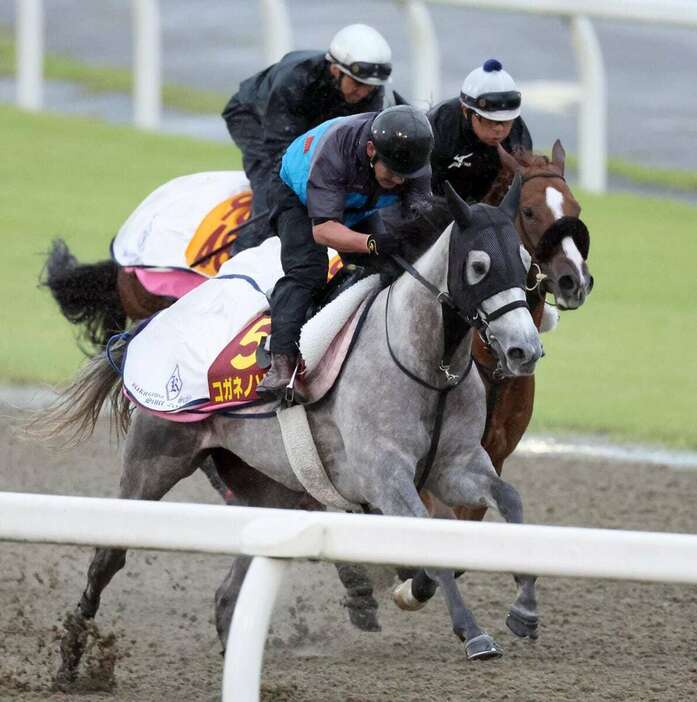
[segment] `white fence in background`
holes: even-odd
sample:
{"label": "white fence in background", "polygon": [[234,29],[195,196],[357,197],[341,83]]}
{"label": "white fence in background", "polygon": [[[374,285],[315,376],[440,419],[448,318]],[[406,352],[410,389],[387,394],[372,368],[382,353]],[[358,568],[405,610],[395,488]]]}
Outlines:
{"label": "white fence in background", "polygon": [[222,554],[243,554],[255,557],[242,587],[229,635],[223,674],[223,701],[258,702],[264,646],[274,601],[292,558],[506,572],[523,572],[554,576],[589,577],[697,584],[697,535],[485,523],[220,506],[0,492],[0,540],[25,542],[168,550]]}
{"label": "white fence in background", "polygon": [[[558,16],[568,20],[572,43],[575,50],[579,82],[571,84],[542,82],[530,85],[529,95],[532,102],[536,92],[579,103],[578,132],[580,181],[582,187],[595,192],[604,192],[607,181],[607,98],[606,78],[601,49],[590,18],[635,22],[658,23],[697,28],[697,2],[693,0],[391,0],[404,8],[414,63],[412,71],[413,97],[417,104],[438,101],[440,94],[440,67],[436,32],[427,5],[436,4],[483,10],[502,11]],[[159,125],[161,104],[159,0],[131,0],[134,29],[134,121],[142,128],[155,129]],[[23,108],[37,110],[42,107],[43,41],[43,0],[17,0],[17,102]],[[292,34],[286,0],[260,0],[266,61],[272,63],[293,47]]]}

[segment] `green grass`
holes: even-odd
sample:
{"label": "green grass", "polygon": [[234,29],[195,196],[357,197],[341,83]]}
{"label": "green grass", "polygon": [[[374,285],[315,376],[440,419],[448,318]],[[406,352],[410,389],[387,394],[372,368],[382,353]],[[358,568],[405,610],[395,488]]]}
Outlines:
{"label": "green grass", "polygon": [[543,337],[547,357],[540,362],[534,428],[556,430],[568,429],[606,433],[614,437],[632,437],[697,449],[697,424],[694,420],[697,391],[697,318],[694,261],[697,256],[697,208],[688,205],[629,195],[594,196],[580,194],[584,207],[583,216],[590,229],[592,241],[589,261],[597,284],[590,298],[580,310],[562,313],[559,329]]}
{"label": "green grass", "polygon": [[176,176],[201,171],[240,168],[239,154],[233,146],[151,134],[83,119],[27,114],[10,107],[0,107],[0,131],[3,135],[3,152],[0,161],[0,213],[2,252],[0,256],[0,288],[2,296],[0,307],[0,382],[66,381],[76,369],[81,359],[73,337],[74,329],[62,319],[47,290],[37,289],[37,279],[51,238],[62,236],[80,260],[93,261],[108,258],[108,244],[118,229],[139,202],[159,185]]}
{"label": "green grass", "polygon": [[[48,79],[63,80],[80,84],[87,90],[97,93],[110,92],[130,92],[132,88],[132,75],[129,69],[94,65],[65,56],[48,53],[45,58],[45,75]],[[608,160],[608,172],[639,184],[688,192],[697,193],[697,171],[648,167],[632,163],[613,157]],[[166,83],[163,87],[163,104],[167,107],[187,112],[203,114],[220,113],[230,96],[213,91]],[[0,28],[0,75],[13,75],[15,70],[15,45],[8,28]],[[570,154],[567,159],[568,168],[577,170],[577,158]]]}
{"label": "green grass", "polygon": [[[693,422],[697,383],[697,322],[694,263],[697,258],[697,208],[684,204],[629,195],[592,196],[576,192],[584,207],[583,217],[590,229],[592,240],[590,262],[597,286],[585,306],[577,311],[563,313],[559,329],[543,338],[547,355],[539,364],[535,430],[576,430],[697,448],[697,423]],[[105,259],[109,241],[132,210],[153,189],[174,176],[192,172],[240,167],[234,147],[143,133],[82,119],[32,115],[0,106],[0,131],[9,145],[0,161],[0,220],[4,250],[0,259],[2,304],[0,308],[0,382],[67,381],[82,359],[74,341],[74,328],[62,319],[47,290],[36,289],[36,281],[51,238],[61,235],[82,261]]]}
{"label": "green grass", "polygon": [[[131,70],[124,68],[94,65],[66,56],[47,53],[45,57],[44,70],[46,79],[67,81],[82,85],[86,90],[96,93],[115,92],[128,93],[132,91],[133,84]],[[229,97],[214,91],[197,89],[192,87],[166,83],[163,87],[162,99],[165,106],[173,109],[202,114],[220,113]],[[7,30],[0,29],[0,75],[7,76],[15,74],[15,45]]]}

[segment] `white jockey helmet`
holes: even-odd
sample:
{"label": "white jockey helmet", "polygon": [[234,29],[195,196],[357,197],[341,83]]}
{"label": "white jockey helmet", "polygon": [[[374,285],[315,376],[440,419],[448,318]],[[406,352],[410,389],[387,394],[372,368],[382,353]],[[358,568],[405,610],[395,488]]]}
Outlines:
{"label": "white jockey helmet", "polygon": [[362,24],[353,24],[340,29],[332,40],[326,56],[327,60],[336,65],[343,72],[359,82],[370,85],[382,85],[389,82],[392,68],[391,63],[391,50],[387,42],[381,34],[372,27]]}
{"label": "white jockey helmet", "polygon": [[512,77],[503,68],[501,63],[495,59],[489,59],[481,66],[469,73],[462,86],[460,98],[463,105],[485,118],[495,121],[504,121],[516,119],[520,114],[521,96]]}

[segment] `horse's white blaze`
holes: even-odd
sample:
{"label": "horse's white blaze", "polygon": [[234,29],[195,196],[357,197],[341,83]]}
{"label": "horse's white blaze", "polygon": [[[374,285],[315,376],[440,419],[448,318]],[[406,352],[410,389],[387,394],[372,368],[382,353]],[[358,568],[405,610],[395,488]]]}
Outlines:
{"label": "horse's white blaze", "polygon": [[584,280],[583,265],[583,258],[572,237],[568,236],[563,238],[561,243],[562,249],[567,258],[577,270],[580,280]]}
{"label": "horse's white blaze", "polygon": [[555,220],[561,219],[563,216],[563,209],[564,195],[559,190],[549,185],[546,189],[546,202],[553,215]]}

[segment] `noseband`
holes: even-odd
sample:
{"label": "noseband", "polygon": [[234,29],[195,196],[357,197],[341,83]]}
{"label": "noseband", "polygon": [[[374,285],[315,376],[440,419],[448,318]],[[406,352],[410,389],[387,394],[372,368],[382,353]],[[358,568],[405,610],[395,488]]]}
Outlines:
{"label": "noseband", "polygon": [[[565,216],[553,222],[544,233],[537,245],[533,246],[531,238],[526,228],[524,217],[520,216],[521,231],[527,248],[532,252],[533,264],[538,270],[534,284],[526,289],[531,291],[538,287],[542,291],[542,283],[547,276],[540,271],[539,263],[545,263],[551,259],[555,248],[564,238],[569,237],[573,240],[584,260],[588,257],[590,242],[589,232],[584,222],[578,217]],[[550,172],[542,172],[523,177],[522,182],[524,184],[536,178],[559,179],[566,183],[566,178],[562,175]]]}

